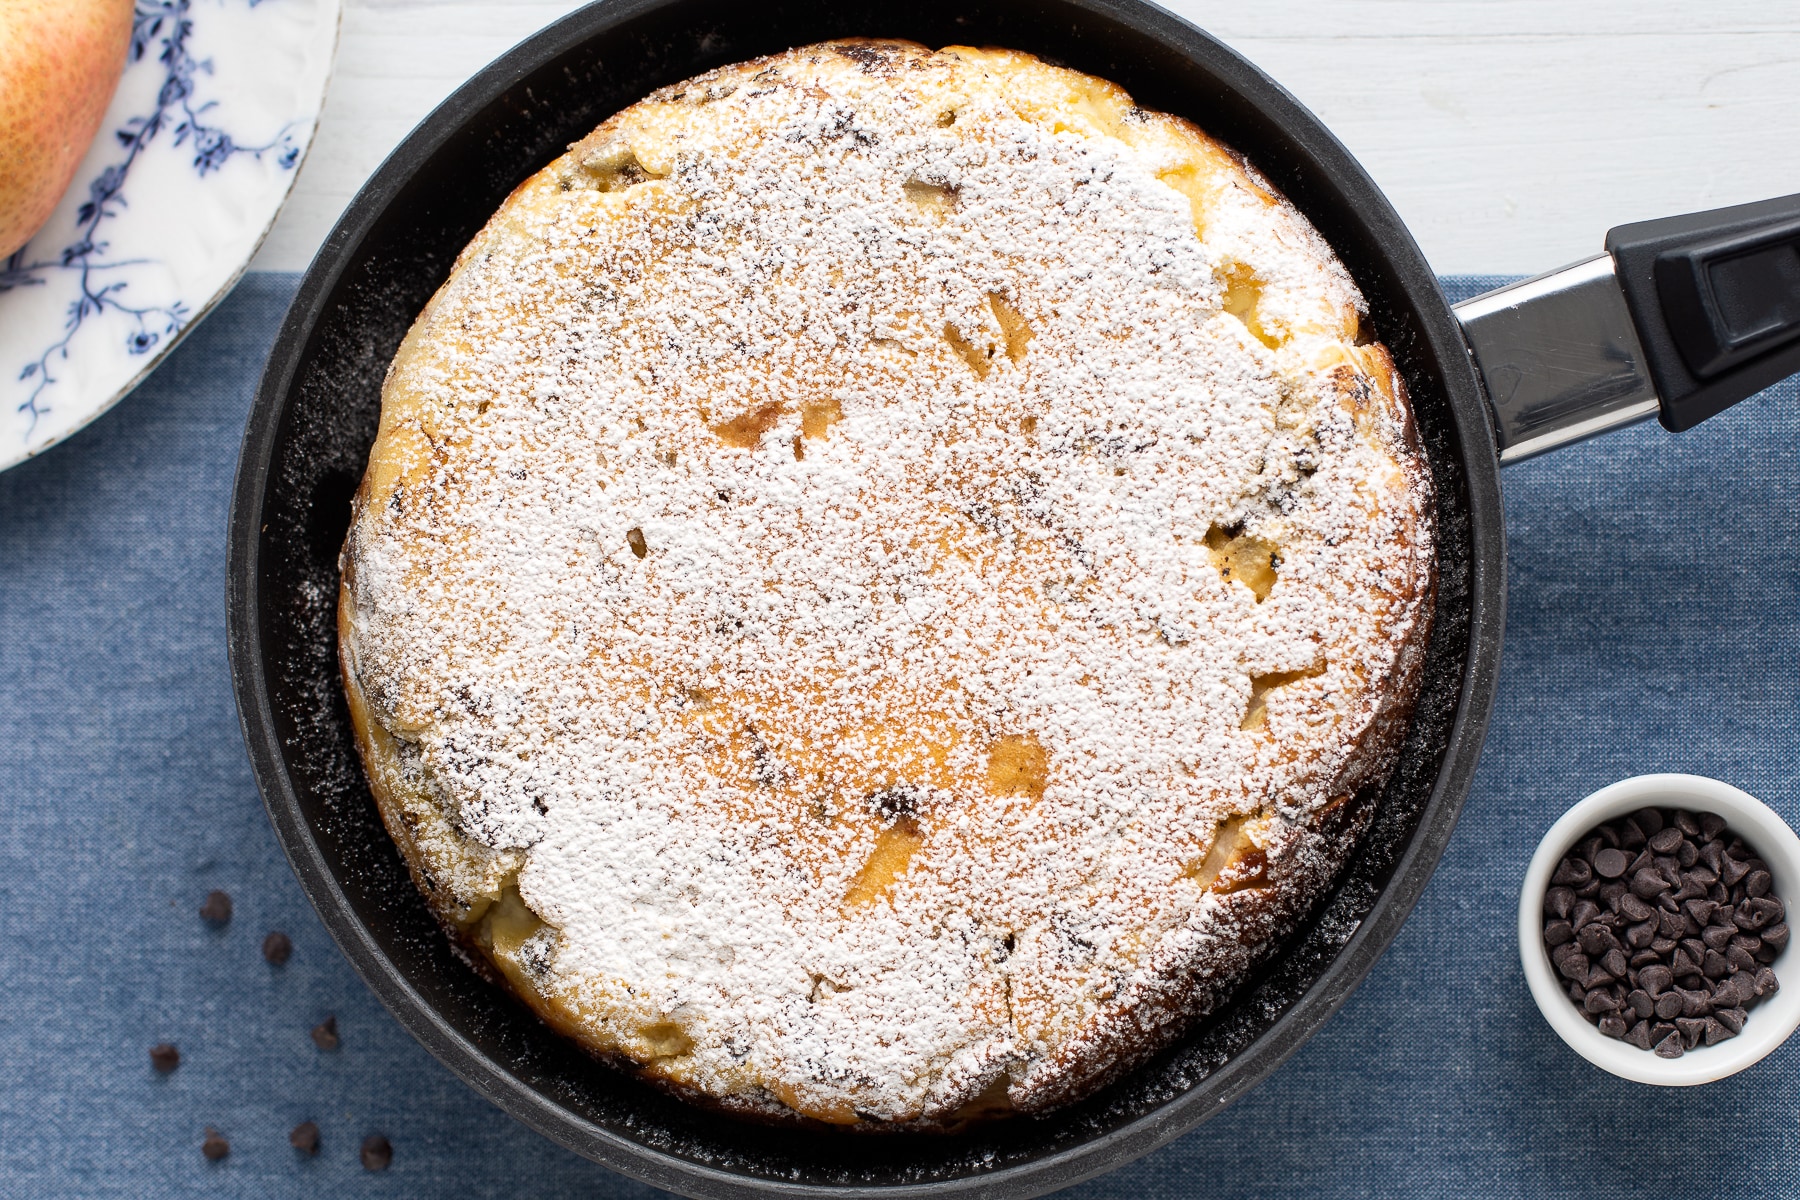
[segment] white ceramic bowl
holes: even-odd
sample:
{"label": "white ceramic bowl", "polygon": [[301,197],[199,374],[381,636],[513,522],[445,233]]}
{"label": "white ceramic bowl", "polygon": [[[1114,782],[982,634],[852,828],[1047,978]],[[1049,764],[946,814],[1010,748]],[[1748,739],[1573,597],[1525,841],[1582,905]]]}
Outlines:
{"label": "white ceramic bowl", "polygon": [[1774,894],[1795,919],[1794,898],[1800,885],[1800,837],[1766,805],[1736,787],[1704,777],[1682,774],[1652,774],[1625,779],[1594,792],[1566,812],[1545,834],[1526,872],[1519,905],[1519,943],[1525,977],[1536,1002],[1551,1027],[1574,1050],[1596,1066],[1623,1078],[1655,1085],[1688,1086],[1719,1080],[1754,1064],[1782,1044],[1800,1024],[1800,972],[1791,942],[1772,964],[1783,986],[1755,1004],[1740,1036],[1710,1046],[1700,1045],[1676,1059],[1667,1059],[1603,1035],[1578,1012],[1554,968],[1543,941],[1543,898],[1557,864],[1594,826],[1650,806],[1717,814],[1770,866]]}

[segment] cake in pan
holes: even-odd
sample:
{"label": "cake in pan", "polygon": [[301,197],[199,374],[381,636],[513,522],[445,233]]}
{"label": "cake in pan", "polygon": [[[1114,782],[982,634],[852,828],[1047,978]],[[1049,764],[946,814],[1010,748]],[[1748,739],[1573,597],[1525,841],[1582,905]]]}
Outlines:
{"label": "cake in pan", "polygon": [[1329,887],[1393,765],[1418,684],[1434,594],[1433,490],[1399,375],[1367,330],[1360,293],[1323,239],[1249,164],[1184,120],[1141,109],[1110,83],[1007,51],[844,40],[728,67],[659,92],[614,117],[516,190],[463,254],[396,354],[342,562],[341,657],[349,708],[381,814],[433,910],[473,957],[564,1035],[689,1097],[747,1115],[875,1128],[934,1127],[1072,1102],[1166,1044],[1223,999]]}

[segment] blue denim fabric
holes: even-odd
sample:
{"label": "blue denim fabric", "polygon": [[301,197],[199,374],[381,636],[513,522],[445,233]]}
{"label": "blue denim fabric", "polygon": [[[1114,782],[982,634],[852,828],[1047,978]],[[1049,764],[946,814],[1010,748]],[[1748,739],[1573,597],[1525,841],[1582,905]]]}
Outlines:
{"label": "blue denim fabric", "polygon": [[[0,1196],[19,1197],[646,1197],[654,1193],[543,1141],[466,1089],[401,1031],[357,980],[303,900],[267,825],[245,761],[228,682],[223,623],[223,528],[242,420],[294,278],[253,275],[126,403],[65,445],[0,477]],[[1500,697],[1484,761],[1455,838],[1409,924],[1344,1010],[1258,1090],[1180,1142],[1068,1195],[1101,1198],[1471,1197],[1792,1196],[1800,1189],[1800,1043],[1727,1081],[1688,1091],[1648,1089],[1601,1074],[1557,1042],[1534,1008],[1519,972],[1513,933],[1517,883],[1538,835],[1577,797],[1626,774],[1689,770],[1737,783],[1799,821],[1800,575],[1800,388],[1792,381],[1683,436],[1645,426],[1509,470],[1510,618]],[[385,1175],[363,1172],[356,1147],[373,1130],[391,1138],[396,1156]],[[236,916],[221,932],[205,928],[195,910],[211,887],[233,894]],[[309,1118],[323,1130],[322,1153],[304,1161],[286,1144],[288,1128]],[[168,1078],[151,1071],[146,1048],[163,1039],[180,1044],[184,1063]],[[271,928],[292,935],[293,960],[270,969],[258,947]],[[343,1048],[321,1053],[306,1034],[327,1013],[337,1014]],[[209,1124],[231,1139],[231,1157],[209,1165],[198,1147]]]}

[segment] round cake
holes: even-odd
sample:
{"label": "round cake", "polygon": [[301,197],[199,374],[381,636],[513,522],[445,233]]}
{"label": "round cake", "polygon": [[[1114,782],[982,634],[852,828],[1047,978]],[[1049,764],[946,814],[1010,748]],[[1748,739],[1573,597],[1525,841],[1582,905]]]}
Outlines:
{"label": "round cake", "polygon": [[1074,1101],[1159,1049],[1219,1003],[1331,885],[1395,760],[1418,685],[1434,597],[1434,492],[1398,374],[1368,332],[1360,293],[1323,238],[1250,164],[1182,119],[1140,109],[1114,85],[1005,50],[843,40],[727,67],[657,93],[615,116],[515,191],[464,252],[395,355],[342,563],[340,655],[350,710],[381,815],[433,909],[475,961],[566,1036],[692,1098],[744,1114],[875,1128],[936,1127]]}

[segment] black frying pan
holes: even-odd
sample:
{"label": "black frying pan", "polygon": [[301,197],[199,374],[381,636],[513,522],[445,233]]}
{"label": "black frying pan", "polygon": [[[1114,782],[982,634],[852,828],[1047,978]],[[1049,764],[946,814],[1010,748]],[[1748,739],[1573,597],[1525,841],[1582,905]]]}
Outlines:
{"label": "black frying pan", "polygon": [[[1190,1130],[1272,1071],[1336,1010],[1396,934],[1444,849],[1474,772],[1495,688],[1506,597],[1499,463],[1656,412],[1678,429],[1800,367],[1800,204],[1791,201],[1615,231],[1608,257],[1454,312],[1399,218],[1346,149],[1285,91],[1208,35],[1139,0],[925,0],[901,7],[861,0],[823,5],[784,0],[609,0],[572,15],[510,52],[451,97],[405,141],[356,198],[306,274],[277,341],[246,429],[229,531],[228,605],[231,664],[248,750],[274,826],[309,898],[358,971],[405,1027],[472,1086],[526,1124],[592,1159],[652,1184],[693,1195],[1038,1195],[1120,1165]],[[382,826],[355,753],[335,662],[336,559],[376,427],[383,374],[401,339],[462,248],[516,185],[613,113],[654,89],[716,66],[827,38],[859,35],[1015,47],[1120,83],[1144,106],[1183,115],[1247,155],[1329,239],[1367,297],[1375,330],[1404,372],[1437,483],[1440,592],[1423,692],[1397,769],[1345,873],[1280,955],[1175,1047],[1100,1094],[1044,1117],[1017,1117],[958,1136],[833,1136],[748,1125],[689,1106],[578,1051],[460,960],[430,915]]]}

